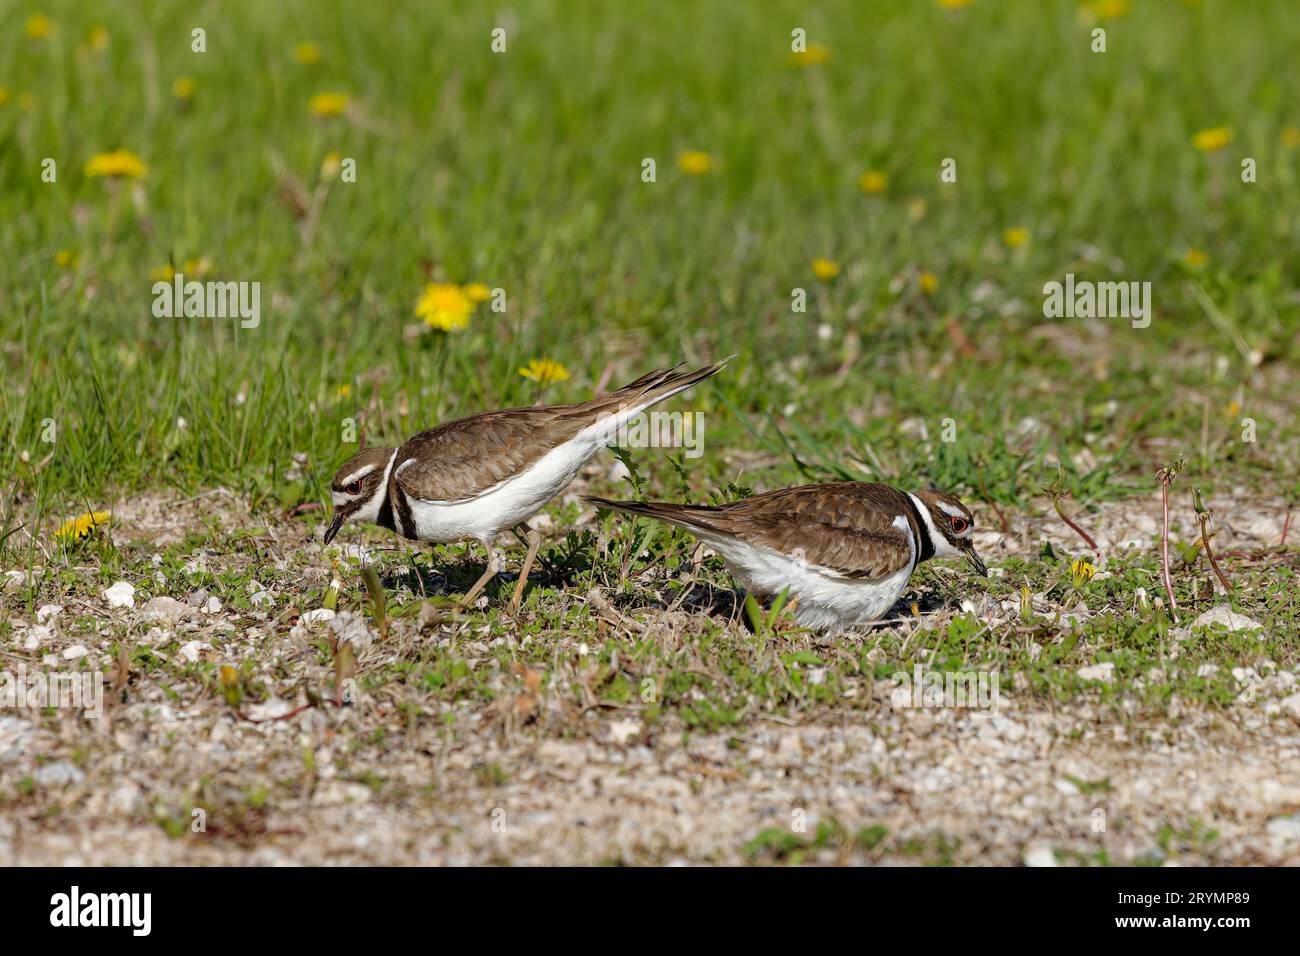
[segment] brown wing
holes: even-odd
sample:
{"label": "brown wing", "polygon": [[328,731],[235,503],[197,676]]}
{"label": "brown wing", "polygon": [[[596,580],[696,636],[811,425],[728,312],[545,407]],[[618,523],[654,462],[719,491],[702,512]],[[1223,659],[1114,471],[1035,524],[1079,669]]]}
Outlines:
{"label": "brown wing", "polygon": [[697,370],[680,372],[675,369],[658,369],[613,392],[577,404],[520,408],[486,412],[438,426],[412,437],[399,450],[393,468],[394,479],[408,497],[427,501],[455,501],[473,498],[531,466],[552,449],[568,441],[603,416],[617,415],[622,408],[647,407],[716,373],[725,364],[721,362]]}
{"label": "brown wing", "polygon": [[[878,579],[912,565],[915,524],[907,497],[900,491],[881,484],[841,482],[782,489],[717,507],[593,500],[606,506],[654,517],[685,527],[729,535],[747,543],[770,549],[851,578]],[[898,517],[903,518],[909,531],[894,524]]]}
{"label": "brown wing", "polygon": [[586,425],[578,419],[555,414],[557,409],[541,407],[487,412],[445,424],[416,435],[402,446],[394,463],[394,479],[408,497],[428,501],[456,501],[476,497],[502,481],[524,470],[553,448],[574,437]]}

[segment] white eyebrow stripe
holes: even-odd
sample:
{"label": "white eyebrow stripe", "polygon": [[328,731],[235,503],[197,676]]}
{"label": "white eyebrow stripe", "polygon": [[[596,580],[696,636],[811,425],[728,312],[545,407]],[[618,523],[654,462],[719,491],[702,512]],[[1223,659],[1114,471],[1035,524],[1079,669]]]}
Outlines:
{"label": "white eyebrow stripe", "polygon": [[940,510],[951,517],[959,517],[965,519],[967,515],[962,511],[953,507],[942,501],[938,501],[937,503]]}
{"label": "white eyebrow stripe", "polygon": [[376,470],[376,466],[372,464],[364,466],[355,473],[347,477],[340,482],[341,485],[346,486],[367,476]]}

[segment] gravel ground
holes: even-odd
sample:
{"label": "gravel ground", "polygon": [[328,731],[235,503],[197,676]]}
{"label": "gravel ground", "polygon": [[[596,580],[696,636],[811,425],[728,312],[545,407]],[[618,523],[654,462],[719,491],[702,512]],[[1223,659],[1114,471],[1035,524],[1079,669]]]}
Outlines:
{"label": "gravel ground", "polygon": [[[66,711],[0,710],[0,858],[25,865],[235,864],[732,863],[767,861],[994,864],[1115,863],[1300,864],[1300,731],[1292,673],[1275,670],[1231,707],[1199,708],[1172,703],[1160,715],[1084,697],[1061,704],[1003,686],[996,713],[894,706],[891,681],[862,680],[852,709],[818,706],[794,716],[758,712],[723,733],[689,732],[671,716],[648,729],[633,708],[581,707],[531,686],[486,705],[460,700],[428,704],[444,719],[413,718],[388,686],[348,707],[314,706],[286,720],[271,720],[303,702],[303,671],[328,677],[315,651],[326,625],[304,625],[286,605],[286,588],[323,577],[324,558],[299,521],[265,527],[263,545],[286,576],[254,611],[212,607],[202,599],[110,609],[102,592],[66,599],[63,611],[29,617],[25,607],[8,607],[3,666],[106,655],[111,628],[98,648],[71,627],[77,613],[125,626],[136,640],[200,662],[255,661],[275,693],[236,714],[220,696],[191,681],[131,677],[125,703],[111,701],[93,721]],[[124,504],[114,516],[113,539],[164,547],[186,522],[216,515],[233,527],[252,520],[221,495],[184,502],[162,499]],[[1104,544],[1148,538],[1149,501],[1108,506],[1090,520]],[[1253,511],[1235,506],[1223,548],[1275,543],[1281,512],[1267,501]],[[1014,515],[1012,534],[985,533],[990,562],[1056,535],[1046,519]],[[441,635],[420,629],[413,617],[394,621],[395,641],[362,650],[361,668]],[[689,627],[693,616],[677,610],[646,616],[646,629]],[[241,547],[226,554],[196,554],[196,560],[238,563]],[[474,630],[462,638],[473,655]]]}
{"label": "gravel ground", "polygon": [[[592,740],[482,740],[446,748],[432,732],[384,762],[387,789],[406,790],[401,797],[377,797],[366,784],[341,781],[331,772],[339,730],[322,711],[307,711],[297,723],[237,727],[232,719],[139,704],[115,718],[111,732],[117,750],[62,793],[59,816],[40,820],[9,812],[0,822],[0,854],[20,864],[330,864],[740,863],[751,840],[764,829],[805,827],[833,818],[850,831],[882,825],[891,836],[877,849],[835,844],[810,853],[818,862],[914,862],[948,843],[947,859],[964,864],[1046,863],[1068,853],[1088,858],[1104,850],[1114,863],[1300,864],[1300,733],[1255,714],[1128,726],[1094,717],[1085,706],[1069,712],[1009,709],[994,718],[962,717],[948,711],[891,713],[885,700],[878,718],[855,724],[762,724],[740,738],[721,734],[615,743],[620,728],[591,723]],[[208,833],[171,837],[145,812],[150,800],[174,799],[173,787],[204,778],[225,786],[257,778],[276,762],[298,764],[304,747],[313,750],[318,771],[304,776],[301,794],[264,813],[249,813],[236,829],[209,819]],[[4,747],[58,749],[59,733],[5,718],[0,727]],[[1194,817],[1219,834],[1208,847],[1179,827]],[[1107,792],[1082,793],[1073,781],[1109,781]],[[501,767],[507,781],[487,781],[484,766]]]}

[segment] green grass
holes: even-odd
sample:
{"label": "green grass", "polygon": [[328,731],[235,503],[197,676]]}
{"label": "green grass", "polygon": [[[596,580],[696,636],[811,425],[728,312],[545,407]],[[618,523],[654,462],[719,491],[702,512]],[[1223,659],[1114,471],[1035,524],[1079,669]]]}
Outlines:
{"label": "green grass", "polygon": [[[610,363],[626,379],[654,364],[740,353],[730,369],[688,400],[708,415],[707,452],[692,475],[697,495],[740,475],[739,450],[772,451],[772,466],[744,478],[761,488],[828,473],[940,484],[964,493],[1017,504],[1085,449],[1090,461],[1072,471],[1076,494],[1093,501],[1143,485],[1172,446],[1191,453],[1196,484],[1295,483],[1296,294],[1285,251],[1296,243],[1296,153],[1282,133],[1300,120],[1285,92],[1297,84],[1289,3],[1143,2],[1108,28],[1108,53],[1094,54],[1076,3],[973,5],[950,12],[933,3],[663,4],[637,0],[623,4],[529,2],[512,9],[506,54],[489,51],[492,15],[478,4],[399,4],[391,11],[337,3],[235,4],[193,15],[183,4],[151,5],[148,13],[51,2],[52,35],[32,42],[17,28],[0,36],[0,182],[0,332],[4,338],[0,466],[11,478],[2,521],[34,528],[144,486],[232,488],[262,508],[323,499],[325,477],[356,448],[340,440],[351,418],[371,442],[392,441],[447,418],[537,397],[516,369],[538,355],[559,358],[574,375],[545,394],[550,401],[585,398]],[[151,269],[204,256],[215,278],[262,282],[262,323],[151,317]],[[1143,331],[1116,320],[1043,320],[1041,286],[1064,274],[1153,282],[1156,322]],[[416,296],[431,277],[505,289],[507,312],[478,311],[465,332],[406,338]],[[294,181],[311,195],[331,150],[357,159],[357,183],[328,182],[310,241],[284,195]],[[122,146],[150,164],[137,189],[84,175],[91,155]],[[830,46],[831,62],[802,69],[788,61],[793,27]],[[322,120],[307,111],[313,93],[350,93],[350,115]],[[1216,154],[1192,148],[1196,130],[1230,125],[1235,141]],[[708,150],[716,168],[698,179],[676,169],[682,149]],[[867,168],[890,175],[884,195],[865,196],[855,183]],[[815,282],[809,262],[823,255],[844,266],[833,284]],[[304,67],[290,53],[304,39],[321,43],[323,62]],[[183,104],[170,93],[176,76],[194,77],[197,95]],[[1227,326],[1264,357],[1256,379]],[[668,467],[653,458],[651,488],[676,489]],[[1030,230],[1028,244],[1012,250],[1000,238],[1013,225]],[[1191,288],[1200,285],[1228,323],[1212,322]],[[1258,445],[1239,441],[1241,416],[1259,422]],[[1257,159],[1258,183],[1239,182],[1240,157]],[[939,183],[939,162],[957,158],[958,183]],[[190,52],[189,31],[206,27],[207,53]],[[808,289],[808,312],[791,313],[792,288]],[[657,159],[657,183],[640,182],[642,158]],[[96,51],[86,37],[101,22],[112,40]],[[3,544],[11,560],[28,558],[19,534]],[[974,352],[956,349],[947,319],[961,327]],[[40,181],[43,158],[58,161],[58,182]],[[29,8],[6,2],[7,23],[21,24]],[[306,454],[302,477],[286,481],[294,453]],[[957,427],[954,445],[937,441],[945,417]],[[937,276],[933,297],[918,291],[921,271]],[[1183,262],[1190,247],[1209,257],[1200,270]],[[898,425],[923,421],[929,439]]]}
{"label": "green grass", "polygon": [[[918,3],[608,4],[537,1],[511,8],[507,53],[490,52],[491,13],[476,4],[399,4],[392,10],[335,3],[233,4],[195,14],[175,3],[134,11],[52,2],[49,38],[0,35],[0,304],[0,466],[11,478],[0,503],[0,562],[37,572],[10,596],[23,612],[130,577],[146,599],[157,571],[177,598],[200,586],[246,612],[252,579],[292,594],[273,625],[320,604],[324,580],[275,567],[259,527],[196,526],[154,566],[147,546],[55,545],[55,522],[144,490],[230,489],[270,525],[299,502],[327,502],[327,478],[353,451],[350,424],[371,443],[391,443],[438,422],[494,406],[583,399],[608,372],[616,385],[654,365],[738,355],[726,371],[678,402],[707,414],[704,457],[681,462],[660,451],[631,451],[641,494],[704,500],[806,480],[852,477],[940,487],[1006,508],[1038,509],[1060,462],[1075,511],[1152,488],[1157,464],[1188,455],[1175,495],[1242,488],[1296,496],[1297,297],[1289,254],[1298,239],[1297,159],[1283,131],[1299,125],[1291,4],[1151,1],[1108,23],[1108,53],[1095,55],[1078,4]],[[774,619],[740,642],[720,617],[698,621],[684,640],[610,633],[581,598],[596,587],[631,620],[681,597],[691,544],[649,524],[606,521],[600,536],[587,529],[550,540],[521,625],[501,611],[508,583],[492,586],[493,607],[472,619],[496,643],[483,655],[440,641],[359,676],[369,688],[484,706],[514,692],[512,664],[540,670],[572,707],[636,707],[647,721],[670,715],[688,730],[742,726],[755,713],[868,707],[863,686],[923,658],[939,669],[994,667],[1037,697],[1230,704],[1235,662],[1295,663],[1295,568],[1286,558],[1230,562],[1238,610],[1267,623],[1269,637],[1195,636],[1175,646],[1163,618],[1136,604],[1137,589],[1161,593],[1155,552],[1127,556],[1108,578],[1071,588],[1067,554],[1008,561],[1003,579],[918,575],[917,594],[932,608],[972,593],[1017,602],[1023,583],[1054,608],[1084,607],[1095,615],[1078,629],[1039,613],[992,634],[975,615],[820,646]],[[205,257],[214,278],[262,283],[262,321],[152,318],[152,270]],[[1155,322],[1042,318],[1042,285],[1065,275],[1153,283]],[[407,624],[429,592],[465,590],[481,568],[456,548],[383,556],[389,617]],[[465,331],[421,333],[413,304],[428,281],[479,282],[506,292],[505,313],[479,306]],[[131,659],[175,694],[222,692],[212,664],[178,668],[137,647]],[[85,176],[90,156],[121,146],[150,165],[138,184]],[[541,393],[517,369],[544,355],[563,361],[573,376]],[[789,62],[793,27],[830,46],[830,62],[804,69]],[[325,90],[352,96],[347,116],[312,117],[307,100]],[[1179,603],[1207,607],[1203,573],[1178,570]],[[695,179],[675,165],[682,149],[707,150],[715,168]],[[357,160],[355,184],[321,174],[331,150]],[[1198,152],[1195,132],[1223,125],[1235,132],[1225,150]],[[304,39],[321,43],[322,63],[297,64],[291,50]],[[1082,681],[1080,666],[1113,662],[1113,684]],[[590,647],[582,662],[554,663],[575,636]],[[857,187],[865,169],[889,175],[880,196]],[[814,257],[841,263],[832,283],[813,279]],[[170,91],[176,77],[194,77],[196,97],[180,103]],[[185,569],[203,547],[219,552],[209,572]],[[957,159],[957,183],[939,182],[944,157]],[[208,52],[190,52],[190,29],[202,25]],[[100,22],[112,38],[102,51],[86,40]],[[1256,159],[1258,182],[1240,182],[1239,162]],[[719,564],[708,562],[705,583],[729,586]],[[556,504],[550,511],[561,530],[578,510]],[[43,158],[58,161],[57,183],[40,181]],[[657,182],[640,181],[643,158],[657,160]],[[807,312],[791,311],[793,289],[807,289]],[[1244,417],[1257,422],[1258,442],[1241,441]],[[1012,226],[1031,234],[1015,249],[1003,240]],[[358,578],[344,599],[366,609]],[[319,205],[304,222],[295,194]],[[11,23],[29,10],[0,2]]]}

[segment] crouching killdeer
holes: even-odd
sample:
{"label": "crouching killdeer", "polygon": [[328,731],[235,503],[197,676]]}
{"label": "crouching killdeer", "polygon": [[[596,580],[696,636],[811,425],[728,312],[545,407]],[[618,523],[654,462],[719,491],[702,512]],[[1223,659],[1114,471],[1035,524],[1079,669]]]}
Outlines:
{"label": "crouching killdeer", "polygon": [[688,530],[720,555],[735,578],[758,597],[769,598],[788,588],[798,624],[815,630],[834,631],[880,619],[900,597],[911,574],[922,560],[963,556],[982,574],[988,574],[972,543],[973,515],[953,496],[930,490],[910,494],[879,483],[839,482],[786,488],[716,507],[612,501],[594,497],[587,499],[600,506],[655,518]]}
{"label": "crouching killdeer", "polygon": [[[342,465],[332,480],[333,519],[323,538],[328,545],[347,520],[372,522],[414,540],[445,543],[471,538],[481,542],[488,554],[487,570],[461,601],[467,607],[501,568],[493,540],[497,534],[527,520],[570,483],[578,471],[600,448],[614,443],[617,430],[635,416],[718,372],[728,359],[693,371],[658,369],[617,390],[577,404],[487,411],[416,434],[398,448],[380,447],[365,449]],[[528,550],[511,605],[517,610],[525,582],[541,540],[530,531]]]}

